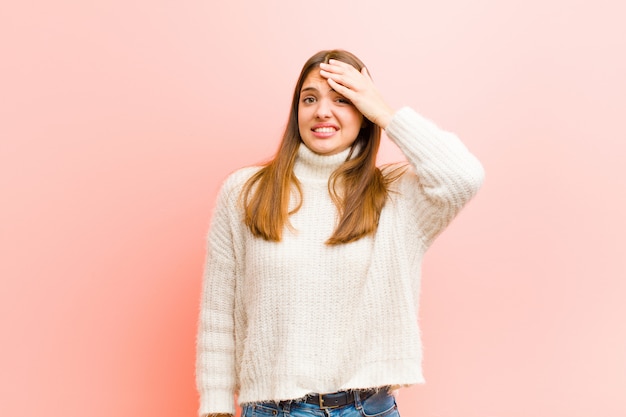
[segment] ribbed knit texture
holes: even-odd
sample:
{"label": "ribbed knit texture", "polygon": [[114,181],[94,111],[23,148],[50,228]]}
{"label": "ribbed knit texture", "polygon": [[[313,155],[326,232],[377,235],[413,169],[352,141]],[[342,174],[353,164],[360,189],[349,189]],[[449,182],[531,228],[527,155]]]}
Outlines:
{"label": "ribbed knit texture", "polygon": [[269,242],[253,237],[244,224],[238,196],[244,183],[258,168],[246,168],[236,171],[225,181],[219,194],[209,233],[197,349],[197,383],[200,394],[200,415],[219,412],[234,413],[234,394],[238,393],[239,403],[300,398],[311,392],[323,393],[349,389],[422,383],[422,348],[417,318],[422,258],[430,244],[478,190],[483,180],[483,167],[455,135],[441,130],[408,107],[395,114],[385,132],[405,154],[411,166],[393,185],[393,191],[382,212],[376,235],[338,246],[324,245],[336,226],[337,211],[328,193],[328,177],[346,158],[349,151],[330,156],[319,156],[301,144],[294,170],[302,185],[303,203],[301,209],[290,217],[294,230],[286,228],[281,242]]}

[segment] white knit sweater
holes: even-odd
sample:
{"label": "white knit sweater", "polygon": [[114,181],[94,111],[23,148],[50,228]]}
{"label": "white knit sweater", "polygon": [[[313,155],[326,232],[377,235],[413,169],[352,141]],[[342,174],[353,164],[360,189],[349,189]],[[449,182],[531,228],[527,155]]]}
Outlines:
{"label": "white knit sweater", "polygon": [[483,180],[483,167],[455,135],[441,130],[408,107],[395,114],[385,132],[404,153],[412,167],[394,183],[392,192],[381,214],[377,234],[352,243],[335,246],[324,245],[336,225],[337,212],[328,192],[328,177],[347,157],[347,151],[331,156],[319,156],[301,144],[294,169],[303,189],[303,206],[289,218],[295,230],[285,229],[281,243],[270,242],[252,236],[242,220],[242,211],[238,201],[242,185],[259,167],[239,169],[226,180],[219,194],[210,229],[197,343],[197,383],[200,394],[200,415],[211,413],[234,413],[234,395],[238,394],[238,403],[301,398],[311,392],[325,393],[348,389],[422,383],[422,350],[417,318],[422,257],[433,241],[477,191]]}

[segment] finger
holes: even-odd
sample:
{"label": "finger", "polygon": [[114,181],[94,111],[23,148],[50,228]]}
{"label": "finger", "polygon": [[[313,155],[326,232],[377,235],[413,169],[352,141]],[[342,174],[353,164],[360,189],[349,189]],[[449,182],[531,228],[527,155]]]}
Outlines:
{"label": "finger", "polygon": [[328,83],[331,87],[334,90],[339,93],[344,93],[342,92],[348,89],[343,85],[336,81],[335,79],[331,78],[327,78],[327,81]]}
{"label": "finger", "polygon": [[328,65],[335,66],[344,70],[349,71],[360,71],[352,65],[342,61],[334,59],[330,59],[328,63]]}
{"label": "finger", "polygon": [[334,59],[330,59],[328,62],[328,66],[329,65],[340,67],[346,69],[349,67],[355,68],[353,66],[342,61]]}
{"label": "finger", "polygon": [[332,78],[336,82],[342,85],[355,91],[359,91],[363,89],[369,83],[371,83],[367,76],[358,71],[353,67],[349,66],[351,67],[353,72],[349,73],[339,72],[332,72],[320,69],[320,75],[327,79]]}
{"label": "finger", "polygon": [[338,76],[342,74],[342,71],[340,67],[334,66],[329,64],[321,63],[320,66],[320,75],[326,78],[328,78],[332,76]]}
{"label": "finger", "polygon": [[327,81],[330,86],[333,90],[347,98],[351,99],[353,94],[353,91],[348,87],[342,84],[341,84],[334,79],[332,78],[328,78]]}
{"label": "finger", "polygon": [[345,73],[345,69],[338,65],[328,64],[324,63],[320,63],[320,71],[323,71],[327,73],[340,75]]}
{"label": "finger", "polygon": [[347,88],[354,88],[355,84],[353,80],[340,74],[335,73],[331,73],[320,69],[320,75],[328,80],[331,80],[337,84],[343,86]]}
{"label": "finger", "polygon": [[349,64],[335,59],[331,59],[328,64],[324,63],[320,63],[320,68],[334,73],[347,75],[352,74],[359,74],[359,70],[353,66]]}
{"label": "finger", "polygon": [[368,80],[372,81],[372,79],[366,67],[363,67],[361,71],[361,74],[365,76]]}

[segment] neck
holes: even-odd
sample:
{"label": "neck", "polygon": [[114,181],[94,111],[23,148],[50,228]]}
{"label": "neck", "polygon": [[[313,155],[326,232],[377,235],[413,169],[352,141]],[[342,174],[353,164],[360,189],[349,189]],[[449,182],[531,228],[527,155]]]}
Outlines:
{"label": "neck", "polygon": [[332,173],[346,161],[351,148],[345,150],[333,155],[321,155],[311,151],[306,145],[302,144],[299,147],[294,171],[299,180],[304,181],[322,181],[326,182]]}

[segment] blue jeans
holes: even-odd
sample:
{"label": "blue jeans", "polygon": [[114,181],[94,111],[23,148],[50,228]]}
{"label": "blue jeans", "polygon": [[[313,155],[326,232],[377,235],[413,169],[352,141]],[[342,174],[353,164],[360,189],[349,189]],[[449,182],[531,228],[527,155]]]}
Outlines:
{"label": "blue jeans", "polygon": [[323,409],[314,404],[309,404],[302,401],[283,401],[278,403],[272,402],[267,402],[243,404],[241,417],[310,417],[314,416],[321,417],[400,417],[394,395],[383,389],[363,400],[357,395],[354,402],[340,407]]}

